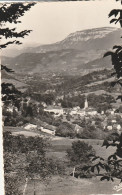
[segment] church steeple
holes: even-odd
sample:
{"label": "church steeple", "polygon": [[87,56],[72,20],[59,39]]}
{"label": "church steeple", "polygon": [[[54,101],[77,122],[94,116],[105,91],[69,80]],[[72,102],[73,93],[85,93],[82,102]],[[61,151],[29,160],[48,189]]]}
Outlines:
{"label": "church steeple", "polygon": [[88,108],[88,104],[87,97],[85,98],[84,109],[87,109]]}

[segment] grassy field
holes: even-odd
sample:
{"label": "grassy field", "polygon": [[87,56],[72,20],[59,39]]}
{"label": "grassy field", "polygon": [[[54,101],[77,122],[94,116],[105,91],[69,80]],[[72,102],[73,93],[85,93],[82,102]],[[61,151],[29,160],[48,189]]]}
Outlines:
{"label": "grassy field", "polygon": [[[56,137],[52,138],[50,142],[51,142],[52,148],[51,154],[52,153],[53,153],[59,156],[60,157],[61,156],[63,155],[60,153],[66,154],[66,150],[70,148],[71,148],[72,142],[79,140],[83,141],[89,144],[90,146],[91,144],[96,152],[96,154],[102,157],[107,158],[110,154],[114,152],[114,148],[112,147],[110,147],[106,149],[105,147],[101,147],[103,142],[103,140],[91,139],[76,139],[78,138],[73,139],[67,138]],[[58,154],[59,152],[59,155]]]}
{"label": "grassy field", "polygon": [[[49,182],[45,183],[42,181],[35,180],[36,195],[79,195],[100,194],[122,194],[122,190],[118,192],[117,192],[112,188],[116,185],[119,184],[119,180],[116,180],[113,182],[100,181],[100,178],[96,177],[89,179],[80,179],[74,178],[71,176],[66,175],[62,177],[58,176],[53,176]],[[53,159],[57,159],[62,162],[67,159],[66,154],[66,150],[71,147],[73,141],[77,141],[79,139],[75,139],[56,137],[51,137],[50,140],[51,146],[47,153],[47,156],[53,158]],[[81,140],[88,143],[88,144],[92,145],[96,152],[96,154],[105,158],[109,155],[114,152],[113,148],[111,147],[107,149],[105,147],[101,147],[103,140],[89,139],[84,140],[80,139]],[[4,129],[7,130],[11,130],[14,135],[21,134],[25,135],[26,136],[33,136],[40,135],[39,132],[35,133],[37,132],[25,131],[24,129],[20,128],[14,128],[8,127]],[[34,192],[34,185],[32,181],[29,181],[27,187],[25,195],[35,195]]]}
{"label": "grassy field", "polygon": [[[118,192],[118,193],[113,189],[115,185],[119,183],[119,181],[112,182],[100,181],[99,178],[85,179],[78,179],[71,177],[67,177],[69,176],[63,177],[56,176],[51,178],[50,182],[44,185],[42,181],[36,181],[35,186],[36,195],[81,195],[100,194],[122,194],[122,191]],[[26,191],[26,195],[34,195],[34,185],[32,181],[29,181]]]}

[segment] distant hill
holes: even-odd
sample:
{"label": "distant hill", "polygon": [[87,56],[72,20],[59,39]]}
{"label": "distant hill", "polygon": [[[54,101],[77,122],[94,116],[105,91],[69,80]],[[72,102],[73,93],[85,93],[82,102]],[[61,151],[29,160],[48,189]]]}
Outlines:
{"label": "distant hill", "polygon": [[3,57],[2,63],[5,64],[19,72],[25,73],[40,73],[41,74],[47,72],[61,72],[67,74],[81,74],[85,71],[90,69],[91,70],[106,68],[111,68],[111,61],[109,57],[103,59],[103,55],[106,51],[110,49],[115,45],[120,43],[121,31],[120,29],[114,28],[104,27],[106,28],[99,28],[81,31],[76,32],[71,34],[63,40],[59,42],[53,44],[40,46],[26,49],[21,51],[22,53],[16,57],[10,58]]}
{"label": "distant hill", "polygon": [[92,72],[82,76],[63,77],[65,78],[63,83],[58,88],[57,94],[60,96],[65,94],[65,96],[69,95],[69,97],[73,97],[81,95],[81,94],[84,95],[93,94],[91,93],[98,95],[105,94],[113,96],[114,98],[118,98],[116,97],[121,94],[120,91],[120,86],[117,85],[114,87],[111,86],[111,82],[112,82],[116,79],[110,75],[113,71],[113,69],[102,69],[104,70],[92,71]]}
{"label": "distant hill", "polygon": [[81,69],[99,69],[108,68],[112,68],[112,66],[111,57],[109,56],[104,58],[103,57],[101,58],[96,59],[85,64],[81,65],[78,66],[79,71]]}

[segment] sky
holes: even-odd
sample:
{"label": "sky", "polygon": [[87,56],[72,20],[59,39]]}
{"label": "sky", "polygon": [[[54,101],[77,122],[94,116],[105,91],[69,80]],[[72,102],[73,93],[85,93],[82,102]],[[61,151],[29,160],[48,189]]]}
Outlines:
{"label": "sky", "polygon": [[[97,0],[93,1],[89,1],[57,2],[39,2],[27,12],[25,14],[21,19],[22,23],[17,25],[18,32],[19,30],[30,29],[34,31],[30,33],[28,37],[26,37],[23,41],[24,44],[33,44],[35,43],[39,45],[44,44],[49,44],[57,42],[62,40],[71,33],[78,31],[80,31],[86,29],[112,26],[117,27],[117,25],[111,24],[109,23],[110,19],[108,18],[108,14],[112,9],[116,9],[121,7],[120,2],[116,2],[115,0]],[[14,27],[13,24],[12,27]]]}

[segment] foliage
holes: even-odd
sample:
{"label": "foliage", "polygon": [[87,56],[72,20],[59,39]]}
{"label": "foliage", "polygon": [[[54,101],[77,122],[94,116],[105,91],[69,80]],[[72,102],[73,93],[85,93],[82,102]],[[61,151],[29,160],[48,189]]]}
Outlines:
{"label": "foliage", "polygon": [[[112,108],[111,103],[115,103],[115,99],[110,95],[105,94],[97,95],[93,93],[92,93],[87,96],[87,97],[90,108],[91,107],[95,108],[98,112],[105,111],[108,109]],[[79,108],[84,108],[85,96],[83,95],[76,95],[78,96],[74,96],[70,97],[68,96],[64,98],[66,99],[60,100],[62,107],[67,108],[71,108],[77,106],[81,107]]]}
{"label": "foliage", "polygon": [[20,185],[20,177],[16,174],[17,175],[13,174],[14,175],[10,174],[6,174],[5,172],[4,176],[5,186],[6,195],[22,195],[22,193],[19,189]]}
{"label": "foliage", "polygon": [[[10,4],[1,4],[0,9],[0,21],[1,25],[0,34],[0,40],[4,41],[4,42],[0,44],[0,49],[4,49],[5,48],[9,45],[14,44],[14,43],[19,45],[22,42],[15,40],[18,38],[23,38],[31,32],[30,30],[26,30],[19,32],[17,32],[16,28],[14,28],[6,27],[6,24],[11,23],[17,24],[22,22],[17,19],[25,14],[25,12],[29,10],[35,3],[29,3],[25,4],[21,3],[12,4],[14,3]],[[19,155],[18,151],[15,152],[17,144],[15,140],[15,143],[14,141],[15,147],[11,148],[12,141],[11,143],[12,136],[9,134],[4,141],[4,161],[5,187],[5,191],[6,195],[20,195],[19,187],[20,185],[20,181],[23,177],[23,181],[25,177],[21,175],[19,170],[21,168],[25,168],[25,164],[23,163],[23,159],[21,155]],[[21,96],[21,94],[15,87],[15,86],[9,83],[2,83],[2,98],[3,102],[9,101],[13,101],[12,102],[17,100],[17,98]],[[1,65],[1,70],[5,71],[9,73],[13,72],[13,70],[8,68],[4,65]],[[10,146],[9,151],[5,151],[8,150],[7,146]],[[21,148],[21,146],[17,148],[17,150]],[[21,173],[23,173],[23,169],[21,171]],[[8,143],[5,142],[8,141]]]}
{"label": "foliage", "polygon": [[[110,146],[115,148],[115,152],[106,159],[101,158],[101,157],[94,155],[90,155],[92,160],[94,163],[94,165],[90,166],[86,166],[82,169],[85,170],[89,170],[93,172],[94,172],[96,168],[98,174],[101,175],[101,181],[106,179],[107,181],[112,180],[110,181],[114,181],[114,178],[118,178],[122,183],[122,133],[120,132],[119,132],[117,133],[112,134],[113,138],[112,141],[110,141],[104,140],[103,144],[106,148],[110,147]],[[103,56],[105,57],[110,55],[112,60],[112,64],[114,68],[115,72],[113,72],[111,76],[113,76],[115,77],[115,81],[110,84],[114,87],[117,83],[118,84],[122,87],[122,48],[120,45],[116,45],[114,46],[113,47],[113,51],[109,51]],[[114,16],[116,17],[109,22],[111,23],[115,22],[115,23],[119,22],[121,27],[122,27],[122,10],[118,9],[120,10],[113,10],[109,13],[109,17]],[[121,99],[122,102],[122,95],[119,95],[117,99]],[[118,14],[120,16],[117,18]],[[101,174],[101,170],[102,168],[102,172]],[[121,3],[122,5],[122,0]]]}
{"label": "foliage", "polygon": [[[0,21],[1,25],[0,34],[0,40],[5,40],[3,41],[5,42],[0,44],[0,49],[4,49],[5,48],[9,45],[14,44],[14,43],[19,45],[22,42],[18,41],[17,42],[17,38],[23,38],[31,32],[31,30],[26,30],[19,32],[18,33],[16,28],[13,28],[7,27],[8,23],[12,23],[15,25],[19,23],[21,23],[21,21],[17,20],[22,16],[24,16],[25,12],[29,10],[31,7],[35,5],[35,3],[24,3],[26,4],[20,3],[15,3],[17,4],[12,3],[10,4],[1,4],[0,9]],[[7,100],[8,101],[11,101],[12,104],[14,102],[22,95],[20,91],[18,91],[14,85],[10,83],[3,83],[1,84],[2,92],[2,100],[5,104]],[[5,72],[10,73],[14,72],[13,70],[9,68],[4,65],[1,65],[1,70],[3,71],[7,71]],[[10,39],[10,41],[8,40],[6,39]],[[12,42],[11,40],[12,38]]]}
{"label": "foliage", "polygon": [[[0,30],[0,40],[4,38],[6,39],[11,38],[23,38],[31,32],[30,30],[26,30],[19,32],[17,32],[16,28],[11,28],[5,27],[5,25],[4,24],[8,22],[11,23],[17,24],[22,22],[18,20],[19,18],[20,17],[24,15],[26,11],[27,11],[36,3],[26,3],[28,4],[19,3],[14,4],[14,3],[12,4],[5,4],[1,5],[0,10],[0,22],[2,26],[2,28]],[[16,40],[11,40],[13,41],[7,41],[6,43],[2,44],[0,44],[0,49],[6,48],[9,45],[14,43],[17,44],[21,44],[21,42]]]}
{"label": "foliage", "polygon": [[89,127],[83,128],[83,132],[77,134],[78,139],[79,138],[86,139],[98,139],[101,137],[97,135],[97,130],[94,128],[96,127],[90,126]]}
{"label": "foliage", "polygon": [[8,132],[4,132],[3,135],[4,140],[3,145],[5,153],[6,152],[10,152],[14,153],[18,152],[23,153],[28,153],[28,151],[31,151],[36,150],[38,154],[39,153],[44,155],[45,154],[45,150],[43,149],[46,149],[47,145],[47,141],[42,138],[38,137],[26,137],[22,135],[17,136],[13,136],[10,132],[6,131]]}
{"label": "foliage", "polygon": [[[58,123],[56,131],[55,133],[57,136],[66,137],[74,138],[87,139],[103,139],[108,135],[104,131],[103,133],[103,129],[99,129],[102,128],[102,119],[99,119],[101,118],[95,116],[94,118],[90,119],[85,119],[85,118],[74,121],[73,124],[66,122],[59,121],[59,125]],[[55,124],[56,121],[54,119],[53,125],[57,126]],[[78,131],[74,128],[77,128],[77,124],[79,126]],[[91,123],[94,121],[94,124]]]}
{"label": "foliage", "polygon": [[68,100],[64,99],[62,100],[61,101],[61,106],[64,108],[72,108],[73,106],[72,102]]}
{"label": "foliage", "polygon": [[[118,134],[118,133],[113,134],[115,135],[114,140],[113,138],[112,143],[107,141],[104,141],[103,146],[106,146],[106,148],[110,146],[115,147],[116,149],[115,153],[109,156],[107,160],[107,167],[108,165],[106,172],[107,172],[107,176],[105,177],[104,175],[101,179],[101,180],[105,179],[110,180],[110,178],[113,182],[113,177],[121,179],[122,182],[122,179],[122,143],[122,133]],[[114,47],[113,45],[113,50],[114,51],[108,52],[104,55],[104,57],[110,55],[111,55],[112,63],[112,64],[114,68],[115,72],[112,73],[112,76],[116,76],[116,78],[115,82],[112,82],[112,86],[118,84],[122,87],[122,52],[122,48],[120,45],[116,45]],[[119,22],[121,27],[122,27],[122,10],[118,9],[120,10],[113,10],[109,13],[109,17],[114,16],[116,17],[109,22],[112,23],[114,22],[117,23]],[[121,99],[122,102],[122,97],[121,95],[116,99]],[[117,18],[118,14],[120,16]],[[121,3],[122,5],[122,2]]]}
{"label": "foliage", "polygon": [[[121,19],[122,18],[122,10],[121,9],[115,9],[113,10],[109,13],[109,17],[114,16],[115,18],[114,18],[110,20],[110,23],[114,23],[117,24],[117,23],[120,23],[120,26],[122,27],[122,20]],[[115,0],[118,1],[118,0]],[[122,1],[121,4],[122,4]],[[119,16],[118,15],[119,15]],[[118,17],[118,18],[117,18]]]}
{"label": "foliage", "polygon": [[1,70],[5,70],[6,72],[10,73],[13,72],[11,73],[15,72],[11,69],[3,65],[1,65]]}
{"label": "foliage", "polygon": [[116,111],[120,113],[122,113],[122,104]]}
{"label": "foliage", "polygon": [[[41,87],[41,90],[46,86],[38,81],[38,85],[37,82],[35,85],[35,82],[31,83],[31,87],[29,87],[25,93],[24,92],[24,96],[28,96],[32,98],[32,99],[40,102],[44,102],[48,105],[50,105],[54,102],[55,98],[54,94],[52,93],[45,94],[40,92],[39,91]],[[30,85],[30,83],[28,84]],[[41,86],[42,85],[44,86]],[[48,86],[49,88],[49,85]],[[39,92],[36,92],[37,91]]]}
{"label": "foliage", "polygon": [[67,155],[72,165],[81,165],[83,163],[87,163],[89,159],[88,155],[90,154],[94,154],[95,153],[91,145],[89,145],[86,143],[82,141],[74,141],[72,144],[72,148],[67,150]]}
{"label": "foliage", "polygon": [[22,92],[18,91],[14,85],[10,83],[3,83],[1,84],[2,92],[1,90],[2,94],[2,100],[3,102],[10,101],[14,101],[18,99],[20,97],[21,93]]}
{"label": "foliage", "polygon": [[68,124],[70,123],[65,122],[61,124],[57,127],[56,133],[55,131],[55,135],[63,137],[71,137],[72,138],[76,136],[76,134],[73,127],[71,126],[73,125]]}
{"label": "foliage", "polygon": [[83,168],[85,165],[90,166],[92,164],[90,158],[89,159],[89,154],[90,154],[94,155],[95,153],[95,152],[92,147],[93,146],[89,145],[86,143],[82,141],[74,141],[72,144],[72,148],[67,150],[67,156],[69,160],[70,166],[73,166],[75,169],[74,175],[75,177],[88,178],[92,177],[92,175],[88,169],[84,171]]}
{"label": "foliage", "polygon": [[113,133],[114,139],[111,141],[104,140],[103,145],[104,146],[107,148],[111,146],[111,147],[115,147],[117,148],[116,151],[105,160],[105,159],[95,155],[90,154],[89,157],[91,157],[92,162],[94,162],[95,163],[91,166],[85,166],[84,165],[83,170],[89,170],[93,172],[95,172],[95,168],[97,172],[97,174],[101,176],[101,181],[105,179],[109,181],[109,180],[114,181],[114,178],[117,178],[121,180],[122,182],[122,159],[121,161],[122,155],[122,134],[120,135],[117,133]]}
{"label": "foliage", "polygon": [[6,195],[10,195],[15,194],[13,195],[18,195],[20,194],[19,187],[20,186],[24,184],[25,178],[32,179],[33,179],[37,178],[41,180],[42,179],[43,181],[55,174],[61,174],[63,170],[59,163],[54,161],[51,159],[46,157],[46,153],[47,149],[49,146],[48,140],[40,137],[26,137],[22,135],[14,136],[9,132],[4,132],[3,136],[4,140],[3,139],[4,151],[4,162],[5,182],[5,187]]}

